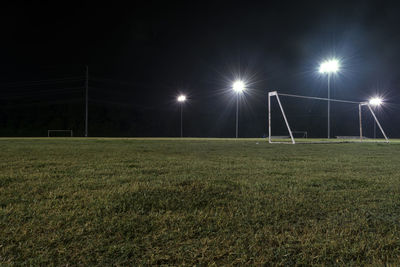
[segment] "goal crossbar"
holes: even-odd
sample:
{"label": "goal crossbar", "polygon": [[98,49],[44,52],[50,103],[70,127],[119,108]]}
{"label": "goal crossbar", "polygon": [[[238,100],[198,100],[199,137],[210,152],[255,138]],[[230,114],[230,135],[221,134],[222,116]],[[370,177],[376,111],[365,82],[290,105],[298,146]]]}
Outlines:
{"label": "goal crossbar", "polygon": [[[361,102],[352,101],[336,99],[323,98],[319,97],[305,96],[299,95],[287,94],[279,93],[279,95],[284,96],[293,97],[309,99],[321,100],[325,101],[338,102],[344,103],[357,104],[361,104]],[[278,94],[276,91],[275,92]]]}
{"label": "goal crossbar", "polygon": [[[281,102],[279,96],[283,96],[299,98],[319,100],[326,101],[338,102],[352,104],[357,104],[359,108],[359,132],[360,134],[358,142],[363,142],[364,140],[362,133],[362,107],[367,106],[380,130],[385,140],[384,142],[389,143],[389,140],[384,131],[382,127],[373,110],[368,102],[360,102],[345,100],[324,98],[318,97],[308,96],[289,94],[279,93],[275,91],[268,92],[268,135],[269,133],[268,139],[269,143],[279,143],[283,144],[287,143],[296,144],[293,134],[297,131],[292,131],[285,113]],[[271,97],[275,96],[286,125],[291,140],[290,142],[286,141],[272,141],[271,128]],[[300,142],[303,143],[340,143],[333,141],[312,141],[310,142]],[[343,144],[343,141],[339,142]],[[374,142],[379,142],[378,140]]]}

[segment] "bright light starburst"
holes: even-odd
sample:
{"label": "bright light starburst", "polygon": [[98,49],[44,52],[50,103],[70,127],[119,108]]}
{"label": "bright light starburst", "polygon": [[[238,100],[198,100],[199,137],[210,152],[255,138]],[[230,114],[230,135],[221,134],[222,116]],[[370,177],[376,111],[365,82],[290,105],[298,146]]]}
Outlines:
{"label": "bright light starburst", "polygon": [[373,97],[375,98],[371,98],[369,101],[369,104],[375,106],[380,106],[382,103],[383,102],[381,98],[377,97]]}
{"label": "bright light starburst", "polygon": [[319,72],[323,74],[326,73],[335,73],[339,71],[340,66],[339,61],[335,59],[330,59],[332,60],[328,60],[321,63],[319,70]]}
{"label": "bright light starburst", "polygon": [[234,91],[237,91],[235,92],[239,93],[245,90],[245,85],[243,81],[239,80],[237,82],[236,80],[233,84],[233,87],[232,87]]}
{"label": "bright light starburst", "polygon": [[177,100],[178,102],[182,102],[186,101],[186,96],[185,95],[182,95],[178,96]]}

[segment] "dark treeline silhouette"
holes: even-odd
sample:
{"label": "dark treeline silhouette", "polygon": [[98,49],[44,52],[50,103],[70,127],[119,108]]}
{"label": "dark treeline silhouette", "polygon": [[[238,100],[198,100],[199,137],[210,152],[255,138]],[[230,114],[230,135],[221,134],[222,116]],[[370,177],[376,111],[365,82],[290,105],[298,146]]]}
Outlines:
{"label": "dark treeline silhouette", "polygon": [[[47,136],[47,130],[73,130],[74,136],[84,136],[84,106],[81,104],[74,103],[72,104],[57,104],[34,106],[0,108],[0,136]],[[153,115],[158,120],[149,119],[149,114],[145,117],[144,112],[133,108],[123,107],[108,106],[96,104],[91,104],[89,116],[89,136],[125,136],[129,137],[136,136],[174,136],[176,131],[167,125],[171,118]],[[174,121],[172,123],[176,124],[178,122]]]}
{"label": "dark treeline silhouette", "polygon": [[[144,108],[132,107],[128,105],[110,104],[96,102],[89,105],[89,136],[102,137],[174,137],[180,135],[180,114],[178,105],[156,108]],[[73,130],[74,136],[84,136],[84,104],[82,100],[64,103],[13,105],[4,106],[0,108],[0,136],[31,136],[40,137],[47,136],[47,130]],[[184,136],[191,137],[233,137],[235,124],[234,109],[228,109],[228,115],[224,115],[222,110],[216,111],[203,109],[201,105],[184,106]],[[325,138],[326,134],[326,103],[313,103],[311,107],[303,102],[298,102],[291,100],[283,100],[283,105],[293,131],[307,131],[309,137]],[[357,106],[333,105],[331,130],[333,136],[339,135],[350,136],[358,135],[359,127]],[[267,106],[261,105],[258,114],[243,111],[240,117],[239,132],[241,137],[261,137],[267,135]],[[287,135],[287,130],[277,103],[273,103],[272,123],[273,127],[273,135]],[[395,137],[394,133],[399,130],[396,124],[390,124],[390,118],[382,111],[379,118],[389,137]],[[363,122],[364,136],[373,137],[373,121],[369,111],[363,110]],[[382,137],[378,129],[376,137]]]}

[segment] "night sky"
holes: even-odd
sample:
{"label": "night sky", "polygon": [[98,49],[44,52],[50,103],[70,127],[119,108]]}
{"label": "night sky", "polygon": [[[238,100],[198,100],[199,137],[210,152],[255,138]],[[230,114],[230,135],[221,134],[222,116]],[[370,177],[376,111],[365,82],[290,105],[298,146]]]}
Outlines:
{"label": "night sky", "polygon": [[[389,137],[400,137],[399,117],[400,89],[400,8],[396,1],[211,1],[131,1],[135,4],[102,4],[98,2],[46,1],[31,1],[31,3],[3,3],[1,8],[0,135],[5,136],[45,136],[48,129],[74,129],[77,135],[83,136],[84,124],[84,84],[85,66],[89,65],[89,136],[179,136],[179,106],[176,102],[176,95],[184,92],[189,99],[184,108],[184,136],[234,137],[235,131],[235,96],[229,87],[238,76],[248,82],[248,90],[241,100],[239,130],[240,137],[260,137],[267,133],[267,116],[266,97],[268,91],[327,97],[327,78],[318,73],[319,63],[325,59],[335,57],[341,60],[341,72],[334,77],[332,94],[334,98],[362,101],[376,95],[383,96],[386,103],[377,113]],[[324,125],[302,123],[297,130],[308,130],[311,136],[320,136],[326,124],[325,103],[320,104],[295,102],[287,104],[293,121],[320,121]],[[339,127],[332,133],[341,134],[339,125],[346,113],[352,113],[357,107],[342,108],[333,106],[333,127]],[[348,125],[359,126],[350,114]]]}

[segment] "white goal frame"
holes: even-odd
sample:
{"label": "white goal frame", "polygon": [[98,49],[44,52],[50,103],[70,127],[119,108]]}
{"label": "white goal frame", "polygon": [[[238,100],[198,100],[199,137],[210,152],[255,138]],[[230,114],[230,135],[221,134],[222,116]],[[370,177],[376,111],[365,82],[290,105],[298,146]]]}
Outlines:
{"label": "white goal frame", "polygon": [[73,137],[73,130],[48,130],[48,137],[52,137],[50,135],[51,132],[70,132],[70,137]]}
{"label": "white goal frame", "polygon": [[[371,113],[383,136],[385,140],[384,142],[389,143],[389,140],[384,131],[373,110],[368,102],[359,102],[343,100],[316,97],[297,95],[279,93],[275,91],[268,92],[268,142],[270,143],[297,144],[293,136],[293,132],[291,129],[287,118],[280,100],[279,95],[293,97],[311,99],[327,101],[338,102],[353,104],[357,104],[359,108],[359,130],[360,136],[359,140],[349,141],[350,142],[363,142],[364,139],[362,135],[362,107],[366,106]],[[286,125],[288,131],[290,136],[291,141],[272,141],[271,129],[271,97],[276,97],[276,98]],[[306,142],[300,142],[303,143],[336,143],[333,141],[308,141]],[[381,141],[374,141],[377,142],[383,142]]]}

